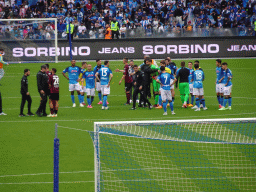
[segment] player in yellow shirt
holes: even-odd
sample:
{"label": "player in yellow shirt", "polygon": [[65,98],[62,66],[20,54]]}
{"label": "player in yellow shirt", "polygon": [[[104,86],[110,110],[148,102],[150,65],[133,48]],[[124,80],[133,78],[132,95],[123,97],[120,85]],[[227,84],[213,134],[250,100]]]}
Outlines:
{"label": "player in yellow shirt", "polygon": [[84,78],[83,80],[83,76],[84,72],[86,72],[87,67],[87,63],[86,62],[82,62],[81,72],[83,73],[80,73],[79,78],[80,82],[79,80],[80,88],[80,95],[83,107],[85,105],[84,98],[84,94],[86,91],[86,83]]}

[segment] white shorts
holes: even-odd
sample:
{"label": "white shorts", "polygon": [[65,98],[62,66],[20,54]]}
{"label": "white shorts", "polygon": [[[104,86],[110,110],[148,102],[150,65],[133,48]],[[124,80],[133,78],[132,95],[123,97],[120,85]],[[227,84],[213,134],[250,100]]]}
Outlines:
{"label": "white shorts", "polygon": [[110,93],[110,87],[107,87],[107,85],[101,85],[101,91],[102,95],[109,95]]}
{"label": "white shorts", "polygon": [[81,92],[85,93],[86,91],[86,87],[84,86],[83,88],[80,84],[80,92]]}
{"label": "white shorts", "polygon": [[193,94],[193,84],[189,84],[190,95],[191,94]]}
{"label": "white shorts", "polygon": [[[172,84],[174,80],[172,78],[170,81],[170,84]],[[174,85],[173,84],[170,88],[170,89],[174,89]]]}
{"label": "white shorts", "polygon": [[231,94],[232,85],[228,86],[225,86],[224,89],[224,95],[227,96]]}
{"label": "white shorts", "polygon": [[216,84],[216,93],[224,93],[224,89],[225,85],[222,83],[218,84]]}
{"label": "white shorts", "polygon": [[198,96],[203,96],[204,94],[204,89],[202,88],[193,88],[193,95]]}
{"label": "white shorts", "polygon": [[95,96],[95,88],[86,88],[86,92],[87,96]]}
{"label": "white shorts", "polygon": [[4,71],[1,67],[0,72],[0,81],[3,77],[4,75]]}
{"label": "white shorts", "polygon": [[75,83],[77,84],[69,84],[69,91],[80,91],[80,87],[81,87],[79,83]]}
{"label": "white shorts", "polygon": [[166,90],[162,89],[161,91],[161,95],[162,101],[172,101],[172,95],[170,90]]}
{"label": "white shorts", "polygon": [[96,82],[96,89],[98,92],[101,91],[101,86],[100,82]]}

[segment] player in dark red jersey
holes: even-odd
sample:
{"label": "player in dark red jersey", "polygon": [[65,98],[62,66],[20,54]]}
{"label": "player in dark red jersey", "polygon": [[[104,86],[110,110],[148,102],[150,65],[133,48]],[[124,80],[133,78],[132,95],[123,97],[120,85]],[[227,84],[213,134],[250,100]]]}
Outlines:
{"label": "player in dark red jersey", "polygon": [[122,71],[123,73],[123,75],[119,83],[119,85],[121,84],[123,79],[125,79],[125,88],[127,100],[126,105],[130,105],[130,98],[131,100],[130,90],[132,89],[133,83],[132,85],[133,79],[131,75],[132,71],[132,67],[129,65],[128,64],[128,58],[124,58],[123,61],[124,65],[125,63],[124,70],[116,70],[118,71]]}
{"label": "player in dark red jersey", "polygon": [[50,91],[50,97],[49,99],[50,109],[51,113],[46,117],[57,117],[58,108],[59,94],[59,78],[56,74],[57,69],[53,68],[52,67],[51,74],[49,77],[48,83]]}

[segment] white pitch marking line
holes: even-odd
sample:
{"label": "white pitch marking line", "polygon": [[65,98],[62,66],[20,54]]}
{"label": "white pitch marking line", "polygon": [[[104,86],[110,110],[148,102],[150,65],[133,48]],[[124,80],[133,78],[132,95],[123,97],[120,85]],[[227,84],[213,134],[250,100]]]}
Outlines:
{"label": "white pitch marking line", "polygon": [[[55,119],[49,120],[42,118],[45,120],[38,120],[20,121],[0,121],[2,123],[12,123],[21,122],[25,123],[36,122],[62,122],[83,121],[81,120],[88,121],[114,121],[117,119],[77,119],[63,120],[59,120]],[[177,119],[191,119],[191,117],[216,117],[223,116],[220,112],[220,115],[215,115],[197,116],[187,116]],[[119,119],[120,121],[123,120],[148,120],[152,119],[157,120],[154,118],[128,118],[124,119]],[[229,114],[225,114],[226,118],[228,116],[239,115],[243,115],[256,114],[256,112],[252,112],[254,113],[241,113]],[[171,117],[161,117],[159,118],[163,120],[168,119],[175,119],[178,117],[173,117],[169,116]],[[227,119],[222,119],[225,120]]]}

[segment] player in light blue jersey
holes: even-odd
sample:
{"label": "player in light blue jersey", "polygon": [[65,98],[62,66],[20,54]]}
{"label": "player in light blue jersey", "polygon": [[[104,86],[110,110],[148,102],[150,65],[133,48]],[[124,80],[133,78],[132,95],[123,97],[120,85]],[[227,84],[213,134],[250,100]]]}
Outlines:
{"label": "player in light blue jersey", "polygon": [[[74,95],[74,91],[77,91],[79,101],[80,105],[80,107],[84,107],[84,104],[83,106],[82,101],[80,95],[80,89],[79,80],[79,76],[81,72],[81,68],[77,66],[76,65],[76,61],[73,59],[71,62],[71,66],[64,69],[62,73],[64,77],[68,79],[69,81],[69,90],[71,93],[71,97],[73,105],[73,107],[76,107]],[[68,77],[64,74],[68,72]]]}
{"label": "player in light blue jersey", "polygon": [[[102,96],[101,89],[100,80],[99,82],[96,78],[96,91],[98,92],[99,102],[98,104],[102,104]],[[100,59],[97,59],[96,61],[97,65],[94,67],[94,71],[93,69],[95,76],[96,74],[100,69],[102,67],[104,67],[104,65],[102,65],[102,63]]]}
{"label": "player in light blue jersey", "polygon": [[219,108],[221,108],[223,104],[223,97],[224,89],[224,85],[223,83],[219,83],[219,81],[222,77],[221,76],[222,72],[221,61],[222,60],[218,59],[216,61],[216,80],[215,85],[216,83],[216,89],[217,99],[219,104]]}
{"label": "player in light blue jersey", "polygon": [[188,78],[189,82],[189,87],[191,98],[191,102],[189,105],[189,98],[187,102],[188,103],[188,107],[193,107],[194,100],[193,89],[193,82],[191,81],[192,79],[192,75],[193,71],[194,71],[192,62],[188,62],[188,68],[190,72],[190,74]]}
{"label": "player in light blue jersey", "polygon": [[201,102],[204,110],[207,110],[207,107],[205,105],[204,92],[203,85],[204,77],[204,73],[203,71],[199,69],[199,64],[195,63],[197,64],[194,64],[195,71],[193,71],[192,76],[193,88],[193,94],[196,98],[196,110],[194,111],[200,111],[200,100]]}
{"label": "player in light blue jersey", "polygon": [[[171,62],[171,58],[169,57],[168,56],[165,60],[166,66],[168,68],[171,70],[171,73],[175,78],[178,72],[178,69],[175,63],[173,62]],[[174,85],[172,89],[171,87],[172,98],[172,102],[174,105],[175,95]],[[176,89],[177,87],[177,82],[176,84]]]}
{"label": "player in light blue jersey", "polygon": [[82,79],[83,75],[87,68],[87,64],[86,62],[82,62],[81,72],[79,76],[80,93],[80,98],[82,102],[83,105],[85,105],[84,98],[84,94],[86,91],[85,84],[86,86],[85,81],[86,80]]}
{"label": "player in light blue jersey", "polygon": [[[222,77],[219,81],[219,82],[224,84],[225,85],[224,90],[224,94],[225,100],[224,98],[224,103],[220,109],[218,110],[227,110],[227,109],[231,110],[232,99],[231,94],[232,84],[231,80],[233,77],[232,73],[230,69],[228,69],[227,65],[229,65],[225,62],[223,63],[222,64],[222,69],[223,69],[222,73]],[[228,101],[228,106],[226,109],[225,107],[227,103]]]}
{"label": "player in light blue jersey", "polygon": [[87,102],[88,104],[87,108],[94,108],[91,105],[94,99],[95,93],[95,75],[93,70],[92,72],[92,67],[89,63],[89,65],[87,65],[87,70],[83,75],[83,79],[85,79],[86,83]]}
{"label": "player in light blue jersey", "polygon": [[174,112],[172,100],[171,87],[172,85],[173,87],[173,81],[170,81],[174,79],[174,76],[168,73],[166,73],[165,68],[165,66],[161,66],[160,68],[161,72],[161,75],[158,76],[157,82],[161,84],[161,96],[163,104],[164,114],[162,115],[167,115],[167,103],[169,102],[172,114],[174,115],[175,114]]}
{"label": "player in light blue jersey", "polygon": [[103,95],[103,104],[102,109],[105,110],[103,109],[107,110],[108,109],[107,102],[107,95],[111,94],[110,93],[110,83],[113,77],[112,71],[109,68],[109,61],[105,61],[104,63],[104,67],[101,67],[99,71],[96,74],[96,79],[100,81],[101,85],[101,92]]}

